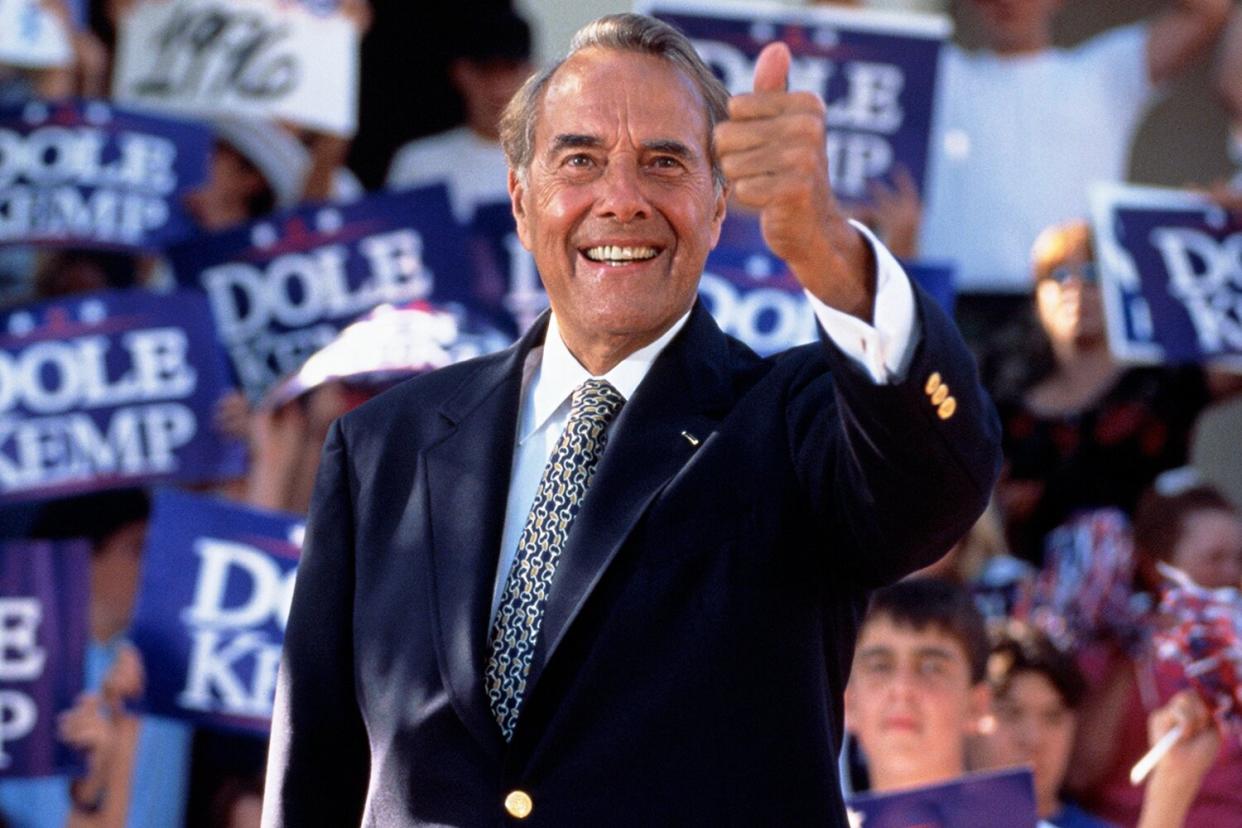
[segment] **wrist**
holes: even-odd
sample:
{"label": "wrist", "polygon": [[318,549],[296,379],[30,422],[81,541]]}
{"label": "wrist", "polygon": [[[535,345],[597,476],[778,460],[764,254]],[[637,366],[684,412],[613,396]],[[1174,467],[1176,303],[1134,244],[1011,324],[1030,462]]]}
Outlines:
{"label": "wrist", "polygon": [[875,304],[876,281],[874,256],[869,243],[859,231],[845,221],[840,221],[835,225],[822,246],[796,261],[786,260],[792,273],[807,290],[826,305],[871,323]]}

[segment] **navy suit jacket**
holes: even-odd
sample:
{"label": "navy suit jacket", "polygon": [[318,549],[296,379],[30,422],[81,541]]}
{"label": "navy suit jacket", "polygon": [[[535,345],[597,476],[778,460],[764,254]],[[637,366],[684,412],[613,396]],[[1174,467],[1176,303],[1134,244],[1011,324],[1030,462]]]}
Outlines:
{"label": "navy suit jacket", "polygon": [[[904,383],[878,387],[827,340],[763,360],[722,332],[699,304],[619,414],[555,575],[516,732],[506,746],[482,689],[491,601],[514,450],[523,361],[547,328],[543,320],[509,350],[415,378],[345,416],[333,426],[325,447],[287,630],[269,763],[268,825],[509,825],[503,802],[510,790],[524,790],[534,807],[523,824],[563,826],[710,825],[845,825],[836,761],[842,732],[841,698],[868,592],[936,559],[970,527],[985,505],[999,466],[999,429],[956,327],[916,289],[921,339]],[[930,395],[935,385],[945,386],[956,407]]]}

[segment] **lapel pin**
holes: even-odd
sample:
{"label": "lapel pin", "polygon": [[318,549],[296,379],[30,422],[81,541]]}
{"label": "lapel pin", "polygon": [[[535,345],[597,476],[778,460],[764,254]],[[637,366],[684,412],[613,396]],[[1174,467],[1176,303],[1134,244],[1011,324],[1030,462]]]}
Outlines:
{"label": "lapel pin", "polygon": [[681,434],[692,447],[696,447],[700,444],[700,440],[695,436],[687,431],[683,430]]}

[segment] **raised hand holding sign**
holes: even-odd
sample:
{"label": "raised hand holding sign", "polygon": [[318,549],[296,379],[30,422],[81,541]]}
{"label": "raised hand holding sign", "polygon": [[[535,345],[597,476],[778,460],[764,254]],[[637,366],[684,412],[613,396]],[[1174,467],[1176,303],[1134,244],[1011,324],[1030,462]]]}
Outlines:
{"label": "raised hand holding sign", "polygon": [[812,92],[786,92],[791,56],[788,46],[779,42],[766,45],[755,65],[754,92],[729,99],[730,120],[715,126],[714,138],[721,165],[737,202],[759,212],[764,239],[773,252],[787,262],[798,281],[824,303],[869,321],[875,298],[870,252],[864,239],[848,224],[830,189],[825,139],[825,104]]}

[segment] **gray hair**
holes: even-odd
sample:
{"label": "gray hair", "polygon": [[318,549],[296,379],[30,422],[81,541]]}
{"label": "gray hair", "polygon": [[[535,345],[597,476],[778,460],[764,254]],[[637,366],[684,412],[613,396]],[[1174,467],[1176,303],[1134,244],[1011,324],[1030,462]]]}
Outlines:
{"label": "gray hair", "polygon": [[698,89],[706,105],[709,150],[711,154],[713,176],[718,186],[723,186],[725,179],[717,161],[712,133],[716,124],[728,118],[727,105],[730,93],[699,56],[688,39],[673,27],[651,17],[629,13],[604,16],[588,24],[576,33],[566,56],[556,63],[530,77],[507,105],[500,122],[500,138],[508,164],[523,177],[532,161],[538,106],[552,77],[569,58],[583,49],[598,48],[652,55],[667,61],[684,72]]}

